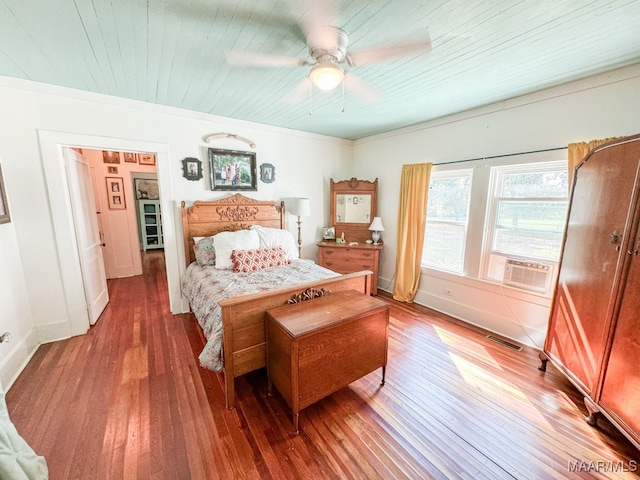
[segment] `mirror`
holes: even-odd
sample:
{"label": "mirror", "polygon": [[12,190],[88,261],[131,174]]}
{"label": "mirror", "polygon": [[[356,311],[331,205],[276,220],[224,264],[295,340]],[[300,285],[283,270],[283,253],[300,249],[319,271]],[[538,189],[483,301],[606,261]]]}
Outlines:
{"label": "mirror", "polygon": [[336,209],[336,223],[365,223],[370,224],[372,219],[371,216],[371,194],[365,194],[355,195],[347,194],[337,194],[336,199],[337,204]]}
{"label": "mirror", "polygon": [[331,178],[330,183],[330,223],[335,229],[336,237],[340,236],[344,231],[347,241],[364,241],[370,237],[369,227],[377,212],[377,178],[373,182],[365,180],[359,180],[354,177],[349,180],[335,182]]}

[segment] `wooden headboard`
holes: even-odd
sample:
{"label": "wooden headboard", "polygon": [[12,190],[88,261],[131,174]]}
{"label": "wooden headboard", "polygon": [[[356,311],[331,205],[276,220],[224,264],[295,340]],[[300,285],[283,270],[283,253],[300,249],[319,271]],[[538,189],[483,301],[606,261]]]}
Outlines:
{"label": "wooden headboard", "polygon": [[256,224],[268,227],[283,229],[285,208],[283,200],[278,204],[273,201],[261,201],[249,198],[238,193],[229,197],[212,201],[196,201],[188,208],[185,201],[181,202],[182,219],[184,240],[185,261],[187,266],[195,260],[194,245],[193,237],[204,236],[211,236],[219,232],[247,229],[252,225]]}

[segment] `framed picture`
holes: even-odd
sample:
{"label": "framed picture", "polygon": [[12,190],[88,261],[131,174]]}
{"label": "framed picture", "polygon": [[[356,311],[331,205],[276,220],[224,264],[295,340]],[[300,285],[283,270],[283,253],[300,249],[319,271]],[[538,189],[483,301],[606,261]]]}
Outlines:
{"label": "framed picture", "polygon": [[9,211],[3,177],[1,167],[0,165],[0,224],[8,223],[11,221]]}
{"label": "framed picture", "polygon": [[156,156],[153,154],[149,154],[146,153],[142,154],[138,154],[138,163],[141,165],[149,165],[153,166],[156,165]]}
{"label": "framed picture", "polygon": [[111,174],[118,174],[118,167],[116,166],[109,166],[108,169],[108,173]]}
{"label": "framed picture", "polygon": [[119,164],[120,162],[120,152],[112,151],[103,151],[103,161],[104,163],[115,164]]}
{"label": "framed picture", "polygon": [[256,156],[255,152],[249,152],[208,148],[208,152],[211,181],[211,190],[236,190],[257,191],[257,179]]}
{"label": "framed picture", "polygon": [[260,180],[265,183],[273,183],[275,180],[275,167],[271,164],[265,163],[260,165]]}
{"label": "framed picture", "polygon": [[137,155],[131,152],[124,152],[123,154],[125,163],[137,163]]}
{"label": "framed picture", "polygon": [[107,192],[109,209],[126,209],[124,190],[123,177],[106,177]]}
{"label": "framed picture", "polygon": [[135,194],[137,199],[148,199],[155,200],[159,199],[158,183],[156,179],[136,178],[134,180],[135,191],[136,190]]}
{"label": "framed picture", "polygon": [[324,227],[323,230],[323,239],[326,240],[331,240],[335,239],[335,227],[330,226],[332,227]]}
{"label": "framed picture", "polygon": [[192,157],[188,157],[182,160],[183,168],[183,177],[191,181],[196,181],[203,178],[202,167],[202,163],[199,159]]}

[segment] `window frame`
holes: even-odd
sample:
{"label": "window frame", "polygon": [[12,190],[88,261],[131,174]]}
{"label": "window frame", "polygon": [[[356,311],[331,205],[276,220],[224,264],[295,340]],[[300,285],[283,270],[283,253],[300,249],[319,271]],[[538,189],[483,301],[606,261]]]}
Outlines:
{"label": "window frame", "polygon": [[[491,167],[487,200],[487,208],[485,216],[485,230],[483,242],[480,278],[491,282],[500,282],[495,278],[490,276],[490,260],[492,255],[519,260],[527,260],[549,265],[557,270],[562,252],[562,245],[560,245],[559,258],[554,260],[533,255],[525,256],[494,250],[493,246],[497,230],[498,209],[501,201],[534,202],[553,202],[564,201],[568,208],[570,192],[570,185],[567,189],[566,196],[562,197],[510,197],[498,196],[498,190],[501,185],[500,178],[507,174],[530,173],[536,173],[554,171],[562,171],[567,172],[567,160],[553,160],[540,162],[497,165]],[[564,235],[564,227],[561,235]]]}
{"label": "window frame", "polygon": [[[471,197],[474,179],[474,168],[461,168],[441,170],[436,170],[431,172],[429,189],[431,189],[431,182],[434,178],[439,179],[469,176],[469,202],[467,206],[466,218],[464,222],[459,221],[435,219],[431,221],[428,216],[428,204],[427,207],[427,215],[425,219],[425,239],[423,243],[423,253],[421,259],[421,267],[445,272],[457,275],[464,275],[468,236],[468,231],[471,209]],[[461,248],[461,267],[459,270],[445,267],[427,262],[424,256],[427,231],[429,224],[435,224],[461,226],[463,227],[463,240]]]}

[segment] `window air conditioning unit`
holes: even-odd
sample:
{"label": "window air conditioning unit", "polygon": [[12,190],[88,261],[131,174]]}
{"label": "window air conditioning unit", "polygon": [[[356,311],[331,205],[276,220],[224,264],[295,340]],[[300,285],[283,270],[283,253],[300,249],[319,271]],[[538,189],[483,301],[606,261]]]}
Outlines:
{"label": "window air conditioning unit", "polygon": [[521,261],[513,259],[507,259],[505,263],[503,282],[504,284],[530,290],[534,290],[542,292],[548,291],[550,287],[553,269],[551,265],[528,261]]}

